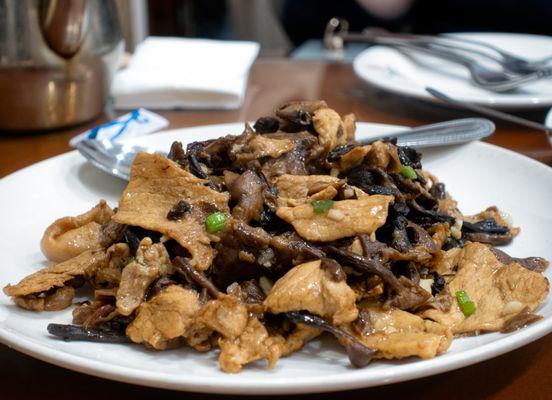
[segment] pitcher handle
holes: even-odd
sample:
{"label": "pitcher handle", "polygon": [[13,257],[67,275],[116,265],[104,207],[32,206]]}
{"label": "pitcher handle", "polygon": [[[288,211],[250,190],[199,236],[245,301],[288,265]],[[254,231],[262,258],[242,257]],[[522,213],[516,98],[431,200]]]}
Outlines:
{"label": "pitcher handle", "polygon": [[43,35],[50,48],[63,58],[70,58],[77,53],[83,41],[86,31],[86,23],[88,11],[88,0],[41,0],[41,26]]}

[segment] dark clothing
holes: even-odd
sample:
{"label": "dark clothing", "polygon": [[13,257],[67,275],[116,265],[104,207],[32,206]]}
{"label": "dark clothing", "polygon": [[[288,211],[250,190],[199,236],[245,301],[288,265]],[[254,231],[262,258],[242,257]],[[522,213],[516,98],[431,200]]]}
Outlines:
{"label": "dark clothing", "polygon": [[448,32],[483,31],[516,32],[552,35],[552,0],[419,0],[413,2],[409,11],[399,18],[391,20],[383,20],[371,15],[354,0],[288,0],[284,7],[282,22],[293,43],[297,45],[310,38],[321,38],[326,24],[330,18],[335,16],[347,19],[350,23],[350,31],[359,31],[368,26],[378,26],[393,31],[434,34]]}

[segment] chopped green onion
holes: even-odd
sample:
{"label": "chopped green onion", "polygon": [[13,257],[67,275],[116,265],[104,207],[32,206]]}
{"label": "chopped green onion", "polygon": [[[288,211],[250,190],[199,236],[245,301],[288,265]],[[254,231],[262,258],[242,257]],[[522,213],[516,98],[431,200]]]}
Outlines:
{"label": "chopped green onion", "polygon": [[476,306],[474,302],[470,299],[466,291],[462,290],[455,292],[455,294],[456,298],[461,309],[465,316],[469,316],[473,314],[476,310]]}
{"label": "chopped green onion", "polygon": [[414,169],[410,166],[403,166],[400,172],[401,175],[408,179],[416,179],[417,177],[417,175]]}
{"label": "chopped green onion", "polygon": [[311,202],[311,204],[314,212],[318,214],[324,213],[326,212],[332,208],[334,203],[333,200],[315,200]]}
{"label": "chopped green onion", "polygon": [[227,222],[225,214],[222,212],[215,212],[207,217],[205,221],[206,230],[210,233],[214,233],[218,232],[224,228]]}

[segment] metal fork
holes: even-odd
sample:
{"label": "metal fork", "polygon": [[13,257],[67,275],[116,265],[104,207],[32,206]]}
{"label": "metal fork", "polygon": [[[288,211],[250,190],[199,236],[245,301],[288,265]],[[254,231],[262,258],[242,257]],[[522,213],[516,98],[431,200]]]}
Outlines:
{"label": "metal fork", "polygon": [[[390,46],[405,50],[410,50],[443,59],[464,66],[469,71],[472,82],[479,87],[497,92],[510,91],[528,83],[552,76],[552,67],[543,68],[528,73],[520,74],[512,74],[488,68],[478,61],[473,58],[454,51],[447,50],[445,45],[439,48],[426,42],[401,39],[383,34],[379,35],[375,34],[368,35],[359,33],[349,33],[346,21],[332,19],[328,25],[325,36],[325,43],[326,47],[337,48],[342,45],[344,40]],[[342,31],[337,33],[338,26],[341,26]]]}
{"label": "metal fork", "polygon": [[447,40],[456,42],[475,45],[486,48],[496,53],[502,58],[502,62],[505,68],[513,72],[524,73],[544,68],[552,61],[552,54],[549,56],[534,60],[530,60],[520,56],[511,53],[489,43],[463,37],[461,38],[446,34],[441,37]]}
{"label": "metal fork", "polygon": [[[467,118],[416,127],[411,129],[406,128],[399,131],[386,134],[380,137],[397,137],[397,145],[421,148],[459,144],[481,139],[488,137],[494,133],[495,127],[491,121],[483,118]],[[124,179],[129,180],[131,167],[135,157],[141,151],[166,155],[154,148],[148,148],[117,142],[112,142],[108,140],[94,140],[88,139],[77,143],[75,146],[81,154],[96,167],[114,176]],[[368,143],[378,139],[373,137],[365,140],[360,140],[360,143]]]}
{"label": "metal fork", "polygon": [[[477,55],[492,61],[500,66],[507,72],[515,74],[525,74],[537,71],[541,69],[546,68],[548,63],[552,60],[552,55],[538,60],[529,60],[513,54],[497,47],[491,44],[467,38],[456,37],[451,35],[433,36],[397,33],[393,33],[381,28],[368,28],[362,31],[362,35],[370,38],[382,37],[399,40],[422,46],[426,46],[432,48],[449,50],[464,53],[468,55]],[[483,49],[489,50],[493,53],[481,50]]]}

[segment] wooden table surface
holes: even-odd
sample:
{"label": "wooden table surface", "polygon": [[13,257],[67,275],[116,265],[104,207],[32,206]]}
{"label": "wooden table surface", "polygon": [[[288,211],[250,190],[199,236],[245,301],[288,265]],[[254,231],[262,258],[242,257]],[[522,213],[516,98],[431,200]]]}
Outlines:
{"label": "wooden table surface", "polygon": [[[297,99],[324,99],[340,113],[354,112],[360,121],[414,126],[468,115],[416,100],[405,99],[368,88],[354,76],[350,65],[265,59],[257,62],[253,67],[245,103],[241,109],[233,111],[174,111],[161,113],[170,120],[172,128],[249,120],[271,113],[279,103]],[[552,333],[536,342],[497,358],[458,370],[414,381],[356,391],[298,396],[304,399],[362,399],[395,398],[424,399],[432,398],[451,399],[552,399]],[[174,392],[114,382],[77,373],[44,363],[5,347],[0,345],[0,399],[48,398],[65,399],[136,399],[151,398],[166,399],[223,399],[237,396],[219,396]],[[100,124],[108,119],[105,114],[84,125],[63,130],[30,134],[12,133],[0,133],[0,177],[36,162],[70,150],[67,143],[72,136],[90,127]],[[497,123],[497,131],[489,142],[524,154],[552,166],[552,147],[544,133],[516,126]],[[544,109],[526,114],[530,118],[543,121]]]}

